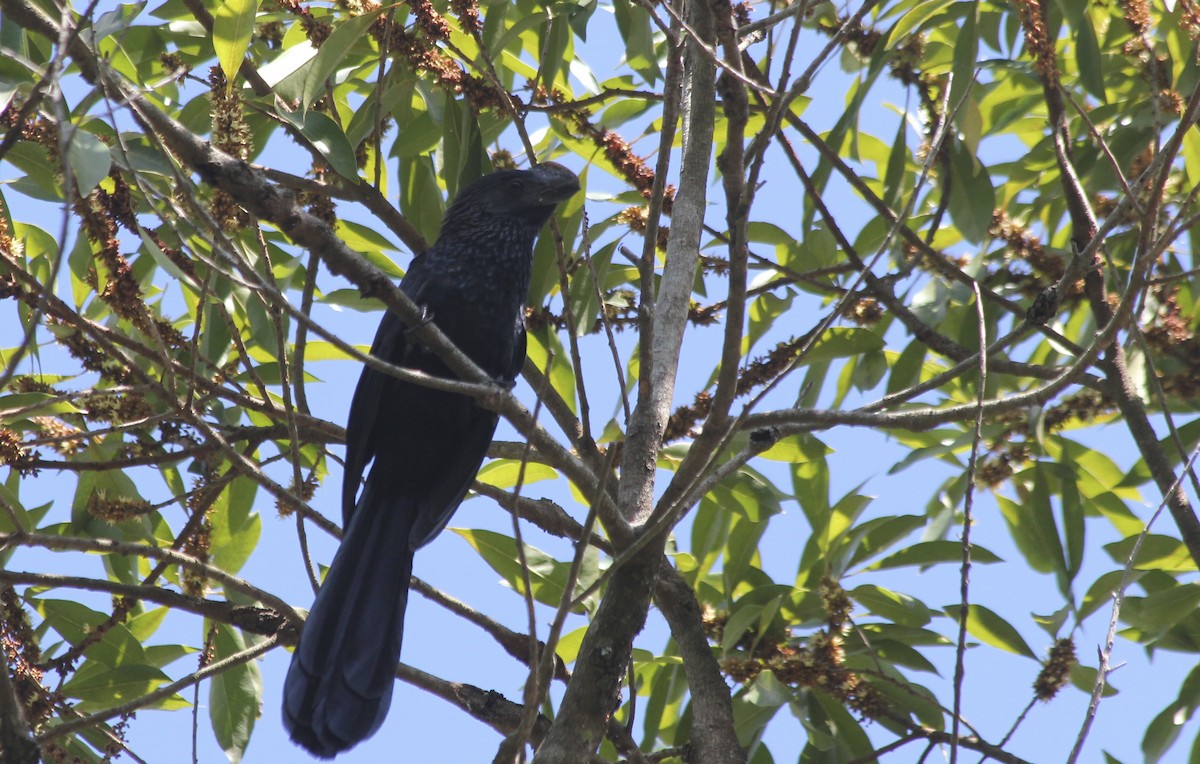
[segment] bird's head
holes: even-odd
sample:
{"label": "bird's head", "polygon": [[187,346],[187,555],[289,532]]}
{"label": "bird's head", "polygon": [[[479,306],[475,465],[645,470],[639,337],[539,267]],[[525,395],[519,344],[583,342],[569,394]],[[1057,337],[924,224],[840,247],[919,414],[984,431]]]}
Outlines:
{"label": "bird's head", "polygon": [[556,205],[572,196],[580,190],[579,179],[574,173],[557,163],[546,162],[525,170],[502,170],[482,177],[461,190],[446,213],[442,228],[442,237],[446,236],[450,228],[504,225],[515,224],[532,229],[536,233],[552,215]]}

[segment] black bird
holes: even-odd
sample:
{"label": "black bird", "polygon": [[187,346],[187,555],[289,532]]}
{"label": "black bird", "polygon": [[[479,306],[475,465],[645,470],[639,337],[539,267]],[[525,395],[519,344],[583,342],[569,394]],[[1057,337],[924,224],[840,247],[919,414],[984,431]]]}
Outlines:
{"label": "black bird", "polygon": [[[345,535],[306,621],[285,682],[283,720],[293,740],[320,758],[331,758],[377,732],[388,712],[400,650],[413,554],[442,530],[472,484],[494,433],[499,418],[464,396],[408,383],[367,367],[363,371],[350,406],[342,503]],[[579,191],[578,177],[557,163],[545,163],[528,170],[506,170],[487,175],[462,190],[446,212],[436,244],[413,260],[399,287],[473,361],[501,384],[513,384],[525,359],[524,305],[530,282],[534,239],[557,205]],[[389,363],[445,378],[456,378],[440,359],[411,338],[401,320],[388,311],[380,323],[371,352]],[[362,495],[356,499],[362,475],[373,459]]]}

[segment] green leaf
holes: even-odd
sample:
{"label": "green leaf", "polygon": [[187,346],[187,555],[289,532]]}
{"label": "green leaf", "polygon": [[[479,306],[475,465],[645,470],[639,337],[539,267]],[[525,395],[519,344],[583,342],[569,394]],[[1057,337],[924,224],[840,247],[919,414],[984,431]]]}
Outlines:
{"label": "green leaf", "polygon": [[109,36],[121,33],[127,30],[146,5],[145,0],[140,2],[119,4],[116,9],[102,14],[98,17],[90,32],[91,41],[93,45]]}
{"label": "green leaf", "polygon": [[[307,110],[310,105],[324,94],[326,81],[338,67],[349,53],[354,45],[385,9],[379,8],[348,19],[338,24],[314,55],[277,82],[273,88],[278,95],[288,101],[299,101],[301,110]],[[292,50],[303,50],[303,46],[295,45]]]}
{"label": "green leaf", "polygon": [[[854,717],[843,702],[838,700],[821,690],[814,690],[811,695],[820,711],[812,710],[812,723],[828,733],[834,739],[838,756],[830,761],[843,761],[872,757],[874,750],[869,738],[859,722]],[[811,710],[814,704],[810,704]]]}
{"label": "green leaf", "polygon": [[260,514],[252,511],[258,484],[248,478],[240,477],[234,479],[221,493],[213,505],[210,516],[212,525],[211,536],[211,560],[213,564],[230,573],[237,573],[249,558],[257,546],[262,527]]}
{"label": "green leaf", "polygon": [[745,691],[737,693],[733,700],[733,710],[735,730],[742,747],[749,747],[758,737],[779,708],[789,703],[792,699],[794,691],[779,681],[771,670],[766,670],[757,675]]}
{"label": "green leaf", "polygon": [[358,178],[358,169],[354,149],[340,126],[326,115],[315,111],[305,111],[301,113],[282,113],[282,117],[290,122],[297,130],[304,141],[323,158],[336,173],[344,178],[352,180]]}
{"label": "green leaf", "polygon": [[964,238],[973,243],[982,242],[987,236],[996,205],[995,192],[986,167],[972,154],[964,143],[958,140],[951,140],[949,144],[951,186],[949,208],[955,223]]}
{"label": "green leaf", "polygon": [[[517,592],[524,593],[524,583],[516,543],[512,538],[488,530],[452,528],[454,532],[466,540],[501,577]],[[570,567],[570,562],[561,562],[535,547],[525,544],[523,549],[533,596],[536,601],[555,607],[560,605]],[[577,596],[596,578],[597,570],[590,577],[582,572],[571,596]],[[595,596],[583,606],[589,609],[595,604]]]}
{"label": "green leaf", "polygon": [[751,627],[758,622],[764,609],[763,605],[751,603],[739,603],[729,615],[722,632],[721,649],[726,652],[732,650]]}
{"label": "green leaf", "polygon": [[[1183,452],[1187,453],[1200,442],[1200,418],[1196,418],[1178,427],[1176,433],[1169,434],[1159,440],[1159,451],[1173,468],[1181,463],[1180,448],[1176,448],[1176,434],[1181,443]],[[1144,458],[1139,458],[1121,481],[1119,487],[1130,487],[1142,485],[1154,479]],[[1189,135],[1193,134],[1190,130]]]}
{"label": "green leaf", "polygon": [[225,76],[227,92],[232,92],[239,71],[253,34],[259,0],[226,0],[219,4],[213,16],[213,42],[218,61]]}
{"label": "green leaf", "polygon": [[69,139],[67,158],[67,164],[75,179],[76,192],[81,196],[85,196],[98,186],[109,174],[112,163],[112,158],[108,147],[93,134],[76,126],[67,132]]}
{"label": "green leaf", "polygon": [[399,162],[401,186],[400,201],[401,211],[420,231],[427,241],[434,241],[437,236],[443,212],[443,197],[431,157],[427,155],[412,157],[401,157]]}
{"label": "green leaf", "polygon": [[544,375],[549,365],[549,379],[552,387],[574,413],[576,406],[576,381],[569,354],[565,350],[556,332],[550,331],[548,327],[541,327],[528,332],[527,337],[527,349],[528,361]]}
{"label": "green leaf", "polygon": [[[25,509],[14,490],[8,485],[0,484],[0,498],[12,511],[0,512],[0,533],[10,533],[20,530],[26,532],[35,530],[55,503],[49,502],[33,509]],[[20,546],[13,544],[9,544],[6,549],[0,550],[0,568],[6,567],[9,560]],[[19,485],[19,474],[13,469],[9,482],[14,487]],[[20,528],[14,527],[13,520],[20,524]]]}
{"label": "green leaf", "polygon": [[[900,672],[885,668],[886,679],[882,681],[873,681],[870,685],[888,701],[888,705],[892,710],[909,713],[920,723],[929,729],[944,730],[946,716],[942,711],[937,699],[927,688],[907,681]],[[865,663],[864,668],[870,669],[875,668],[869,663]]]}
{"label": "green leaf", "polygon": [[876,333],[867,329],[835,327],[826,331],[801,360],[800,365],[814,364],[834,359],[858,355],[864,353],[882,350],[885,341]]}
{"label": "green leaf", "polygon": [[444,166],[442,177],[447,181],[447,191],[450,197],[456,196],[459,189],[463,188],[483,175],[484,169],[489,163],[482,141],[479,125],[479,118],[473,109],[462,106],[458,100],[447,95],[444,107],[442,146]]}
{"label": "green leaf", "polygon": [[1192,615],[1200,604],[1200,584],[1180,584],[1168,589],[1154,592],[1144,597],[1125,597],[1121,613],[1123,620],[1145,632],[1156,634],[1164,631]]}
{"label": "green leaf", "polygon": [[[881,570],[914,565],[924,566],[942,563],[962,563],[962,546],[960,542],[948,540],[934,540],[916,543],[868,567],[867,570]],[[972,545],[971,560],[973,564],[990,564],[1003,561],[999,557],[985,548],[978,545]]]}
{"label": "green leaf", "polygon": [[918,627],[926,625],[931,619],[930,611],[923,602],[908,595],[892,591],[875,585],[866,584],[847,592],[852,599],[865,607],[871,612],[899,624]]}
{"label": "green leaf", "polygon": [[1075,30],[1074,37],[1077,63],[1080,79],[1085,89],[1103,103],[1107,103],[1105,75],[1102,56],[1098,39],[1089,13],[1085,10],[1079,16],[1078,20],[1071,20]]}
{"label": "green leaf", "polygon": [[378,312],[386,306],[379,299],[372,297],[363,297],[358,289],[350,288],[332,290],[320,297],[320,303],[338,308],[348,308],[361,312]]}
{"label": "green leaf", "polygon": [[[215,735],[231,764],[239,764],[249,742],[256,720],[261,713],[263,686],[261,672],[255,661],[248,661],[215,675],[211,680],[209,696],[210,718]],[[247,645],[241,633],[228,625],[217,623],[215,627],[214,660],[221,660],[245,650]]]}
{"label": "green leaf", "polygon": [[[991,646],[1036,660],[1037,657],[1016,629],[993,611],[979,604],[970,604],[967,618],[967,630],[970,635]],[[949,605],[942,609],[955,623],[959,623],[960,605]]]}
{"label": "green leaf", "polygon": [[144,644],[156,631],[167,615],[169,607],[158,607],[126,620],[125,625],[136,640]]}
{"label": "green leaf", "polygon": [[927,518],[917,515],[903,515],[890,517],[876,518],[861,524],[855,529],[856,541],[848,566],[855,565],[882,553],[924,525]]}
{"label": "green leaf", "polygon": [[[109,616],[72,600],[40,599],[37,605],[47,624],[72,645],[80,645],[97,629],[109,620]],[[112,668],[144,662],[143,648],[139,641],[124,624],[116,624],[107,628],[102,638],[90,644],[84,654],[89,661]]]}
{"label": "green leaf", "polygon": [[[97,661],[88,660],[84,662],[61,689],[66,696],[80,700],[76,708],[85,713],[115,706],[147,695],[172,680],[163,671],[153,666],[142,663],[125,664],[111,668]],[[190,706],[181,696],[175,695],[151,707],[172,710]]]}
{"label": "green leaf", "polygon": [[[346,129],[346,135],[351,144],[356,146],[375,131],[376,126],[377,112],[381,111],[385,117],[391,115],[404,101],[411,99],[415,81],[411,78],[392,83],[381,96],[373,94],[362,107],[355,112]],[[409,127],[406,123],[406,133]]]}
{"label": "green leaf", "polygon": [[1049,502],[1049,498],[1044,493],[1039,496],[1025,496],[1023,502],[1017,502],[999,495],[996,499],[1014,541],[1029,565],[1037,572],[1048,573],[1063,570],[1065,566],[1059,541],[1057,528]]}
{"label": "green leaf", "polygon": [[623,39],[626,63],[642,78],[649,84],[653,85],[662,75],[654,45],[653,33],[649,16],[645,10],[629,0],[614,0],[613,6],[619,30]]}
{"label": "green leaf", "polygon": [[80,409],[67,400],[61,400],[61,396],[37,392],[28,392],[0,395],[0,422],[9,425],[28,420],[32,417],[63,414],[80,413]]}
{"label": "green leaf", "polygon": [[[1107,572],[1097,578],[1087,591],[1079,607],[1078,619],[1081,621],[1111,601],[1125,573],[1121,570]],[[1141,575],[1135,572],[1131,577],[1131,581],[1136,581]]]}
{"label": "green leaf", "polygon": [[145,657],[147,664],[160,668],[167,666],[183,657],[196,653],[198,649],[185,645],[152,645],[145,647]]}
{"label": "green leaf", "polygon": [[874,670],[876,659],[926,672],[935,675],[939,674],[935,665],[919,651],[905,643],[889,639],[872,638],[869,645],[863,644],[855,654],[861,654],[861,658],[855,658],[852,662],[848,657],[847,666],[852,668],[860,666]]}
{"label": "green leaf", "polygon": [[[597,322],[601,309],[600,296],[604,289],[605,280],[608,273],[612,257],[617,247],[617,241],[605,246],[590,256],[590,262],[586,261],[571,278],[570,287],[575,335],[581,337],[591,333]],[[596,287],[599,280],[600,288]]]}
{"label": "green leaf", "polygon": [[954,42],[951,89],[948,102],[950,109],[955,110],[956,120],[959,124],[969,110],[966,102],[969,94],[974,85],[979,49],[979,36],[977,30],[979,11],[979,2],[966,3],[967,10],[961,28],[957,31]]}
{"label": "green leaf", "polygon": [[662,739],[669,744],[673,744],[673,730],[677,728],[684,709],[684,704],[688,691],[686,675],[680,659],[672,657],[665,657],[655,661],[654,670],[645,682],[649,685],[648,699],[645,705],[644,720],[644,733],[647,739]]}
{"label": "green leaf", "polygon": [[[1197,570],[1196,564],[1186,547],[1178,538],[1155,534],[1147,534],[1144,538],[1133,565],[1135,570],[1155,570],[1167,572],[1188,572]],[[1104,545],[1105,550],[1116,563],[1125,565],[1137,541],[1138,536],[1131,536],[1120,541]]]}
{"label": "green leaf", "polygon": [[[306,362],[332,360],[352,360],[352,357],[338,346],[326,341],[310,341],[305,344],[304,358]],[[357,349],[369,354],[369,347],[359,345]]]}
{"label": "green leaf", "polygon": [[1169,705],[1151,722],[1143,738],[1142,747],[1146,764],[1156,764],[1177,739],[1183,727],[1194,715],[1200,704],[1200,668],[1193,668],[1183,682],[1177,698]]}
{"label": "green leaf", "polygon": [[[516,485],[518,477],[521,473],[521,460],[509,459],[494,459],[482,467],[478,473],[477,479],[481,482],[503,489],[511,489]],[[525,463],[523,474],[523,486],[545,480],[551,480],[558,477],[557,471],[547,465],[531,461]]]}
{"label": "green leaf", "polygon": [[1078,573],[1082,565],[1085,549],[1086,528],[1085,517],[1085,502],[1073,473],[1067,465],[1061,465],[1065,473],[1060,481],[1061,509],[1064,548],[1066,567],[1065,575],[1067,586],[1063,587],[1063,594],[1069,594],[1069,585]]}
{"label": "green leaf", "polygon": [[903,37],[919,29],[929,21],[934,20],[939,23],[943,20],[938,15],[951,6],[956,5],[956,0],[934,0],[926,2],[914,2],[909,5],[910,9],[899,18],[888,34],[888,39],[895,43],[901,42]]}
{"label": "green leaf", "polygon": [[[389,259],[381,255],[377,258],[372,258],[368,253],[387,251],[394,252],[399,251],[398,247],[380,231],[360,223],[339,218],[336,223],[335,231],[348,247],[362,253],[370,259],[372,263],[380,267],[392,277],[397,278],[403,275],[402,271]],[[386,267],[380,264],[386,262]]]}
{"label": "green leaf", "polygon": [[884,201],[891,209],[901,209],[906,186],[907,170],[910,158],[910,153],[907,147],[908,123],[904,120],[897,120],[897,132],[890,150],[884,176]]}
{"label": "green leaf", "polygon": [[[1079,664],[1075,664],[1070,671],[1070,680],[1072,685],[1081,691],[1089,695],[1093,692],[1099,671],[1096,668]],[[1111,675],[1106,681],[1102,696],[1106,698],[1118,694],[1118,690],[1111,682]]]}
{"label": "green leaf", "polygon": [[148,252],[157,265],[162,268],[173,278],[180,282],[191,283],[192,279],[185,274],[163,251],[159,245],[151,238],[146,230],[139,225],[138,232],[143,244],[144,250]]}

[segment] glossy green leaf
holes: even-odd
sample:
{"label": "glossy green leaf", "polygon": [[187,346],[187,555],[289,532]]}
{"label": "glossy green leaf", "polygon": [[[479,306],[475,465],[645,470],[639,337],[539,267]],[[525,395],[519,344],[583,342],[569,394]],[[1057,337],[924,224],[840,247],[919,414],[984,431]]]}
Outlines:
{"label": "glossy green leaf", "polygon": [[792,691],[780,682],[771,671],[764,671],[755,678],[745,691],[735,695],[733,707],[734,725],[740,743],[744,746],[748,746],[759,736],[766,725],[779,709],[791,700]]}
{"label": "glossy green leaf", "polygon": [[836,327],[826,331],[805,355],[800,360],[800,365],[807,365],[882,349],[884,344],[882,338],[872,331],[861,329]]}
{"label": "glossy green leaf", "polygon": [[[869,570],[881,570],[914,565],[925,566],[943,563],[962,563],[962,544],[956,541],[938,540],[916,543],[891,555],[867,568]],[[989,564],[1001,562],[1001,558],[980,545],[972,545],[971,560],[973,564]]]}
{"label": "glossy green leaf", "polygon": [[302,137],[303,141],[320,155],[338,175],[348,179],[355,179],[359,175],[354,149],[341,127],[329,117],[314,110],[286,116]]}
{"label": "glossy green leaf", "polygon": [[996,201],[994,188],[987,169],[980,162],[960,141],[949,141],[950,165],[950,176],[952,180],[952,190],[949,195],[949,208],[954,221],[964,238],[972,242],[982,242],[987,235]]}
{"label": "glossy green leaf", "polygon": [[[1033,659],[1037,657],[1017,630],[1008,622],[987,607],[977,604],[971,604],[968,610],[967,623],[968,634],[988,645],[1019,655]],[[950,605],[943,608],[946,614],[957,624],[962,607],[957,605]]]}
{"label": "glossy green leaf", "polygon": [[235,478],[216,500],[210,515],[212,547],[212,562],[226,572],[237,573],[256,549],[262,530],[261,516],[252,510],[257,492],[257,483],[246,478]]}
{"label": "glossy green leaf", "polygon": [[[63,695],[79,700],[77,707],[83,712],[92,712],[127,703],[145,695],[170,682],[170,677],[156,667],[143,664],[124,664],[114,668],[95,661],[89,661],[84,663],[62,687]],[[165,710],[173,710],[190,706],[179,694],[152,706]]]}
{"label": "glossy green leaf", "polygon": [[112,163],[112,157],[108,147],[94,135],[84,129],[76,128],[70,131],[70,137],[67,149],[67,164],[74,177],[76,193],[85,196],[98,186],[102,180],[108,176]]}
{"label": "glossy green leaf", "polygon": [[[451,530],[466,540],[501,577],[506,583],[519,593],[524,593],[525,589],[521,566],[516,544],[512,538],[490,531],[475,529],[452,528]],[[538,549],[527,544],[523,548],[534,599],[543,604],[557,607],[561,602],[570,566],[570,561],[559,561]],[[592,582],[582,575],[577,582],[572,594],[577,596]]]}
{"label": "glossy green leaf", "polygon": [[326,82],[350,52],[352,48],[383,11],[379,8],[347,19],[339,23],[314,55],[273,86],[275,91],[282,98],[299,101],[301,110],[305,110],[323,94]]}
{"label": "glossy green leaf", "polygon": [[[1159,570],[1171,572],[1180,572],[1195,571],[1197,567],[1185,545],[1178,538],[1157,534],[1147,534],[1142,540],[1132,567],[1138,570]],[[1114,561],[1122,565],[1126,564],[1137,542],[1138,536],[1132,536],[1120,541],[1105,545],[1104,549]]]}
{"label": "glossy green leaf", "polygon": [[930,611],[921,601],[902,593],[894,592],[879,586],[868,584],[859,586],[848,592],[849,596],[873,614],[900,624],[919,627],[926,625],[931,619]]}
{"label": "glossy green leaf", "polygon": [[1152,593],[1144,597],[1127,596],[1122,607],[1122,619],[1145,632],[1158,633],[1191,616],[1200,604],[1200,584],[1182,584],[1175,587]]}
{"label": "glossy green leaf", "polygon": [[[211,679],[208,699],[211,724],[218,743],[232,764],[240,762],[248,744],[257,719],[261,714],[263,687],[261,672],[256,661],[247,661],[217,674]],[[214,659],[221,660],[245,650],[247,646],[241,632],[225,624],[215,624]]]}
{"label": "glossy green leaf", "polygon": [[953,63],[951,73],[952,79],[948,102],[951,109],[955,111],[956,121],[960,123],[970,111],[967,107],[968,95],[975,86],[976,70],[979,51],[979,41],[977,25],[979,13],[979,3],[972,2],[968,4],[964,19],[954,41]]}
{"label": "glossy green leaf", "polygon": [[517,484],[518,478],[522,479],[522,484],[527,486],[540,481],[555,479],[559,475],[553,468],[537,462],[527,461],[523,466],[519,460],[507,459],[495,459],[484,465],[480,470],[476,479],[480,481],[502,489],[511,489]]}
{"label": "glossy green leaf", "polygon": [[219,4],[213,16],[213,43],[218,61],[225,76],[227,91],[233,91],[241,65],[253,34],[259,0],[228,0]]}

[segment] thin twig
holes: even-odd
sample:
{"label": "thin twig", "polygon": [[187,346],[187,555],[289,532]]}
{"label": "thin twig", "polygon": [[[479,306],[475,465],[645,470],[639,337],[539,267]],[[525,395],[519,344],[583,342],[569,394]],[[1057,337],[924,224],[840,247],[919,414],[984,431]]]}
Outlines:
{"label": "thin twig", "polygon": [[[973,522],[974,484],[982,438],[983,414],[987,383],[987,353],[982,351],[979,355],[976,419],[973,430],[971,452],[967,470],[962,529],[962,561],[960,579],[959,629],[956,648],[952,721],[950,757],[951,764],[957,762],[963,684],[965,677],[965,662],[967,627],[969,615],[969,588],[971,561],[971,546],[970,535]],[[979,347],[984,348],[987,344],[987,326],[981,291],[976,287],[975,296],[978,322],[977,326]]]}

